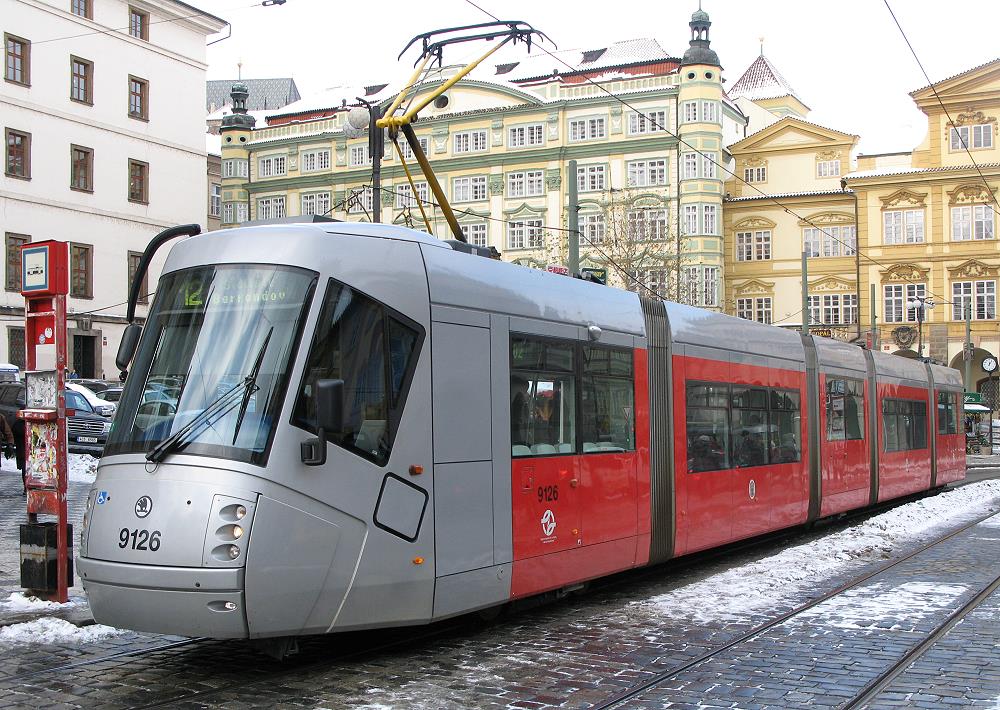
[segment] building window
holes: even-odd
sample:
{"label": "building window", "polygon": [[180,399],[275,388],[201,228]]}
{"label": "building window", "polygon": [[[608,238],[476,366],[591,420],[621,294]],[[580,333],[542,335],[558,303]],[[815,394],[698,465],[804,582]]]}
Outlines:
{"label": "building window", "polygon": [[425,204],[429,202],[429,194],[428,183],[425,182],[415,183],[416,189],[416,198],[410,183],[404,183],[394,187],[395,193],[395,207],[399,209],[417,207],[418,200]]}
{"label": "building window", "polygon": [[803,249],[809,257],[826,257],[853,256],[856,251],[856,229],[854,225],[848,226],[828,226],[821,229],[809,227],[803,229]]}
{"label": "building window", "polygon": [[665,297],[668,292],[670,276],[668,269],[662,268],[657,269],[649,269],[636,271],[632,274],[635,280],[651,292],[660,297]]}
{"label": "building window", "polygon": [[364,187],[350,189],[347,201],[348,212],[356,214],[359,213],[370,213],[373,205],[373,189],[369,186],[362,186]]}
{"label": "building window", "polygon": [[703,225],[704,229],[703,233],[707,235],[718,235],[717,220],[718,208],[714,205],[703,205]]}
{"label": "building window", "polygon": [[858,299],[856,294],[841,294],[842,312],[842,322],[846,324],[858,323]]}
{"label": "building window", "polygon": [[626,221],[629,238],[634,241],[657,241],[668,238],[667,213],[666,209],[637,209],[626,212]]}
{"label": "building window", "polygon": [[884,212],[883,216],[884,224],[884,244],[924,243],[924,210],[893,210]]}
{"label": "building window", "polygon": [[992,280],[983,280],[979,281],[959,282],[952,283],[953,320],[964,320],[966,308],[971,308],[971,317],[976,320],[991,320],[996,318],[996,282]]}
{"label": "building window", "polygon": [[70,268],[70,296],[81,298],[93,298],[93,253],[91,245],[71,243],[70,248],[71,263]]}
{"label": "building window", "polygon": [[93,101],[92,93],[93,71],[93,63],[87,60],[76,57],[71,57],[71,89],[70,98],[75,101],[92,105]]}
{"label": "building window", "polygon": [[667,184],[667,166],[665,158],[655,160],[630,161],[627,166],[628,186],[633,187],[641,187]]}
{"label": "building window", "polygon": [[76,15],[90,19],[92,19],[92,7],[91,0],[71,0],[71,12]]}
{"label": "building window", "polygon": [[545,141],[543,124],[539,123],[525,126],[519,126],[508,128],[508,148],[516,148],[543,145]]}
{"label": "building window", "polygon": [[539,170],[516,172],[507,174],[507,198],[514,198],[536,196],[542,195],[544,191],[543,171]]}
{"label": "building window", "polygon": [[659,131],[667,130],[667,125],[666,112],[662,110],[645,113],[631,113],[629,116],[629,122],[628,133],[631,135],[650,134]]}
{"label": "building window", "polygon": [[808,296],[808,324],[822,324],[821,311],[821,304],[822,300],[821,296]]}
{"label": "building window", "polygon": [[716,178],[717,154],[713,152],[702,153],[702,178]]}
{"label": "building window", "polygon": [[906,304],[913,299],[923,299],[926,295],[926,284],[893,284],[884,286],[884,322],[917,322],[916,309],[909,309]]}
{"label": "building window", "polygon": [[465,131],[454,134],[453,147],[453,153],[485,152],[488,148],[487,133],[486,129]]}
{"label": "building window", "polygon": [[756,297],[754,298],[741,298],[737,299],[737,316],[748,320],[752,320],[761,323],[768,324],[772,323],[772,297]]}
{"label": "building window", "polygon": [[7,232],[5,236],[6,260],[6,291],[20,292],[22,285],[21,247],[32,240],[29,235],[11,233]]}
{"label": "building window", "polygon": [[701,120],[704,122],[719,123],[719,103],[714,101],[702,101],[702,116]]}
{"label": "building window", "polygon": [[[128,274],[128,278],[126,286],[126,293],[130,294],[133,282],[142,258],[142,252],[129,251],[127,255]],[[144,304],[148,303],[148,269],[143,277],[139,290],[137,302]]]}
{"label": "building window", "polygon": [[85,147],[73,145],[71,147],[71,189],[85,191],[93,191],[93,150]]}
{"label": "building window", "polygon": [[8,328],[8,362],[18,367],[23,371],[25,367],[26,346],[25,345],[25,328],[13,326]]}
{"label": "building window", "polygon": [[736,261],[742,261],[771,260],[771,245],[772,235],[771,230],[736,232]]}
{"label": "building window", "polygon": [[951,129],[950,136],[950,149],[954,151],[961,151],[967,148],[972,149],[991,148],[993,144],[993,124],[980,124],[982,125],[963,126]]}
{"label": "building window", "polygon": [[522,249],[526,248],[533,249],[542,247],[543,242],[542,219],[527,219],[507,222],[507,249]]}
{"label": "building window", "polygon": [[975,205],[973,206],[951,207],[952,225],[952,240],[960,241],[994,239],[994,211],[990,205]]}
{"label": "building window", "polygon": [[149,200],[149,167],[147,163],[140,161],[130,159],[128,164],[129,174],[128,201],[137,203],[148,204]]}
{"label": "building window", "polygon": [[744,181],[748,183],[759,183],[766,182],[767,178],[767,170],[766,166],[760,166],[756,167],[744,168]]}
{"label": "building window", "polygon": [[841,300],[839,294],[822,295],[822,322],[826,325],[839,325],[841,322]]}
{"label": "building window", "polygon": [[683,179],[689,179],[698,178],[697,169],[698,157],[696,153],[691,152],[683,153],[682,160]]}
{"label": "building window", "polygon": [[606,165],[589,165],[578,168],[577,176],[578,188],[579,192],[592,191],[601,191],[605,190],[606,180]]}
{"label": "building window", "polygon": [[244,202],[227,202],[223,204],[223,216],[222,221],[227,224],[240,223],[247,221],[247,204]]}
{"label": "building window", "polygon": [[698,121],[698,101],[687,101],[682,104],[682,109],[684,120],[686,123]]}
{"label": "building window", "polygon": [[305,194],[301,195],[300,202],[300,215],[325,215],[330,211],[331,205],[331,194],[327,192]]}
{"label": "building window", "polygon": [[31,42],[25,39],[4,33],[5,45],[5,79],[10,82],[21,84],[26,86],[30,84],[30,54]]}
{"label": "building window", "polygon": [[272,196],[257,199],[257,212],[256,216],[257,220],[281,218],[286,216],[285,201],[285,196]]}
{"label": "building window", "polygon": [[222,177],[227,178],[240,177],[244,178],[248,177],[248,160],[244,159],[227,159],[222,161]]}
{"label": "building window", "polygon": [[7,176],[27,179],[31,178],[31,134],[11,129],[5,129],[5,143],[6,147],[5,172]]}
{"label": "building window", "polygon": [[455,178],[453,181],[453,201],[458,202],[482,201],[487,199],[487,183],[485,175],[468,177]]}
{"label": "building window", "polygon": [[286,175],[286,155],[273,155],[259,158],[259,177],[269,177]]}
{"label": "building window", "polygon": [[715,307],[718,303],[717,291],[718,287],[719,267],[713,266],[690,266],[683,269],[687,301],[689,305]]}
{"label": "building window", "polygon": [[698,234],[698,205],[685,205],[684,208],[683,218],[684,234],[688,236]]}
{"label": "building window", "polygon": [[213,183],[211,186],[209,208],[209,216],[214,217],[219,217],[221,212],[221,185],[217,183]]}
{"label": "building window", "polygon": [[487,226],[486,222],[478,222],[469,224],[462,225],[463,231],[469,243],[476,246],[483,247],[487,247]]}
{"label": "building window", "polygon": [[605,222],[604,215],[599,213],[585,214],[580,216],[580,221],[581,235],[586,243],[591,244],[598,244],[603,243],[605,236]]}
{"label": "building window", "polygon": [[329,149],[319,149],[302,152],[300,159],[300,172],[312,172],[330,169],[330,163],[331,153]]}
{"label": "building window", "polygon": [[817,177],[834,177],[840,175],[840,160],[829,160],[825,161],[817,161]]}
{"label": "building window", "polygon": [[[410,160],[414,158],[414,154],[408,142],[408,141],[403,140],[398,142],[402,156],[406,160]],[[425,156],[429,153],[429,140],[425,137],[418,137],[418,143]]]}
{"label": "building window", "polygon": [[148,120],[148,81],[134,76],[129,76],[128,82],[129,92],[129,108],[128,113],[129,117],[144,120]]}
{"label": "building window", "polygon": [[355,167],[367,165],[371,164],[371,157],[368,143],[351,146],[349,150],[349,165]]}
{"label": "building window", "polygon": [[129,34],[137,39],[148,40],[149,15],[133,7],[129,7]]}
{"label": "building window", "polygon": [[606,138],[606,121],[604,117],[594,117],[585,119],[575,119],[569,121],[569,141],[574,142]]}

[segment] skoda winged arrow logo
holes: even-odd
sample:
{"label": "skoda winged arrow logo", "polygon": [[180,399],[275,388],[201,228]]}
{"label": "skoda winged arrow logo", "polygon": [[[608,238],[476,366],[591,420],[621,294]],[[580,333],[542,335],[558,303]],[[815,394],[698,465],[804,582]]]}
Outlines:
{"label": "skoda winged arrow logo", "polygon": [[152,499],[148,496],[144,495],[137,500],[135,506],[135,513],[138,518],[145,518],[150,514],[152,507]]}

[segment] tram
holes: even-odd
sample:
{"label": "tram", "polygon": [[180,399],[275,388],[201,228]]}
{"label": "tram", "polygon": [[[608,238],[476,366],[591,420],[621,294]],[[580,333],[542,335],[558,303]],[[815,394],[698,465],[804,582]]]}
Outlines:
{"label": "tram", "polygon": [[954,369],[889,355],[482,257],[471,247],[392,225],[334,222],[253,226],[186,237],[170,249],[87,506],[78,567],[96,621],[114,626],[169,634],[260,639],[429,622],[576,585],[592,579],[944,485],[965,476],[960,377]]}

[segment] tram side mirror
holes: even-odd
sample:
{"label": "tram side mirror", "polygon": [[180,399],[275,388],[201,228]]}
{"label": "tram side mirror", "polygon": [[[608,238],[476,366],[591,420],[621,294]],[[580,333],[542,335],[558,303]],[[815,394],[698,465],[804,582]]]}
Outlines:
{"label": "tram side mirror", "polygon": [[125,327],[116,357],[116,364],[119,370],[123,371],[127,370],[136,352],[143,329],[141,325],[133,323]]}
{"label": "tram side mirror", "polygon": [[327,433],[340,433],[343,427],[344,381],[339,379],[324,379],[318,381],[315,386],[315,400],[317,416],[317,437],[301,443],[301,460],[305,465],[316,466],[326,464],[326,439]]}

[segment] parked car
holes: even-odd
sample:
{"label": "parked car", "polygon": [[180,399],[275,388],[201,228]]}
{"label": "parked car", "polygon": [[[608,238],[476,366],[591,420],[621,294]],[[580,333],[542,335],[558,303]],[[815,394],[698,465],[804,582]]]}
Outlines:
{"label": "parked car", "polygon": [[[73,415],[67,420],[68,449],[70,453],[89,454],[97,457],[101,456],[111,428],[111,421],[95,412],[85,397],[72,390],[66,390],[65,395],[67,408],[75,410]],[[12,427],[17,420],[17,411],[25,407],[25,385],[21,383],[0,383],[0,412]]]}
{"label": "parked car", "polygon": [[97,397],[97,392],[85,385],[79,384],[75,381],[67,381],[66,386],[68,391],[72,390],[82,395],[88,402],[92,410],[101,416],[112,417],[117,409],[116,403],[103,400]]}
{"label": "parked car", "polygon": [[123,389],[121,386],[111,386],[104,390],[96,393],[96,396],[100,399],[109,402],[117,404],[120,400]]}

